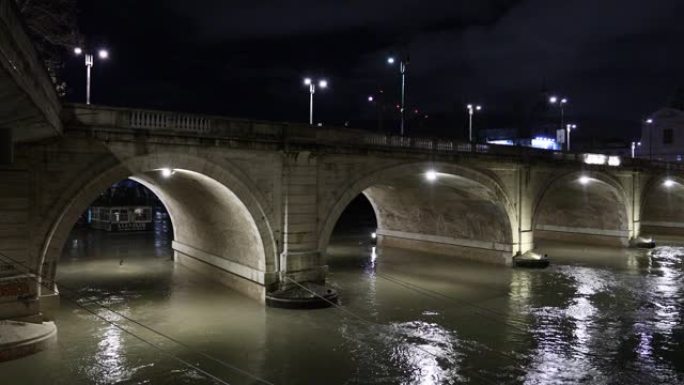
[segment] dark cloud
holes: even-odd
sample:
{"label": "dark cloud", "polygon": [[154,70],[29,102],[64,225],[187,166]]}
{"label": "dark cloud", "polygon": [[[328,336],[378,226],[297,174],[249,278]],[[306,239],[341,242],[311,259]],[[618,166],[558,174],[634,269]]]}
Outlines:
{"label": "dark cloud", "polygon": [[[93,98],[105,103],[179,109],[264,119],[305,120],[308,96],[300,83],[305,74],[329,76],[332,89],[317,96],[317,114],[328,122],[361,122],[376,115],[364,101],[368,93],[382,87],[393,101],[398,99],[397,73],[383,63],[386,55],[405,47],[410,53],[409,99],[412,105],[439,117],[430,123],[435,130],[461,131],[464,101],[476,100],[486,104],[488,126],[532,126],[545,117],[536,115],[543,88],[567,95],[572,101],[568,114],[582,125],[580,135],[636,135],[640,118],[667,102],[677,85],[684,83],[683,8],[682,0],[590,0],[462,1],[448,0],[358,1],[310,0],[288,1],[157,1],[109,0],[94,2],[82,1],[82,23],[85,34],[112,45],[112,61],[97,68]],[[72,98],[81,99],[81,73],[71,69]]]}
{"label": "dark cloud", "polygon": [[326,0],[272,1],[234,1],[228,2],[217,0],[203,2],[201,6],[185,1],[179,0],[171,3],[180,13],[190,15],[201,27],[204,37],[219,39],[236,39],[293,36],[346,31],[357,29],[368,29],[389,31],[411,30],[423,28],[452,28],[456,25],[477,24],[491,22],[511,5],[520,2],[515,0],[464,1],[444,0],[433,0],[429,2],[412,0],[376,1],[355,0],[351,1]]}

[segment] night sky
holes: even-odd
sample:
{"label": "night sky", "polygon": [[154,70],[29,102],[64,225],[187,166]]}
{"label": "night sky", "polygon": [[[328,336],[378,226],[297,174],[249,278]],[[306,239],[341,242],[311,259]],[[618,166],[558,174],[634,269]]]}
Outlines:
{"label": "night sky", "polygon": [[[326,77],[331,88],[316,94],[316,120],[328,125],[350,124],[355,127],[374,128],[378,110],[367,102],[367,96],[382,88],[389,103],[399,101],[400,80],[397,67],[389,67],[385,60],[390,53],[409,52],[408,103],[411,110],[418,109],[424,118],[409,123],[409,134],[463,135],[466,119],[465,102],[483,103],[486,111],[475,121],[480,128],[529,128],[555,120],[558,112],[547,108],[543,91],[569,97],[568,120],[579,124],[578,139],[616,136],[631,140],[639,135],[640,119],[669,102],[677,87],[684,85],[684,0],[500,0],[366,1],[302,0],[296,1],[144,0],[80,0],[80,29],[93,49],[105,45],[112,53],[109,62],[94,64],[93,103],[100,104],[178,110],[268,120],[307,122],[308,116],[308,89],[302,85],[303,76]],[[84,68],[80,58],[68,61],[65,76],[70,87],[68,100],[84,101]],[[385,122],[387,131],[397,125]]]}

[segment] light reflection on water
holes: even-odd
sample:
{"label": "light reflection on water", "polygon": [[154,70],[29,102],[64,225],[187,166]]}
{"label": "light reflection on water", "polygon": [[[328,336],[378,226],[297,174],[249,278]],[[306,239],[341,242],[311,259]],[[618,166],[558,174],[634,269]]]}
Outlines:
{"label": "light reflection on water", "polygon": [[[253,379],[210,361],[96,306],[95,300],[211,355],[276,384],[551,384],[684,384],[684,287],[684,248],[658,248],[651,257],[641,252],[548,245],[544,252],[552,256],[555,264],[544,270],[513,269],[403,251],[374,249],[357,241],[339,242],[330,248],[330,283],[342,292],[341,304],[366,322],[335,309],[300,311],[266,308],[174,264],[169,257],[170,228],[146,235],[110,235],[85,231],[74,235],[60,263],[58,281],[77,290],[77,301],[173,353],[234,384],[256,384]],[[66,301],[56,318],[60,333],[59,348],[0,365],[0,374],[23,380],[16,383],[42,384],[48,376],[57,384],[122,383],[208,384],[209,378],[184,366]]]}

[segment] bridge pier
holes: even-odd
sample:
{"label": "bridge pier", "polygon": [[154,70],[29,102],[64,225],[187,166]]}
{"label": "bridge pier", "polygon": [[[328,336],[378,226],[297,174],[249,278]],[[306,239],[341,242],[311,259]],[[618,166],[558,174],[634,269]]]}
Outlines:
{"label": "bridge pier", "polygon": [[279,260],[280,282],[281,288],[291,285],[285,277],[289,278],[297,282],[309,282],[324,283],[327,272],[327,266],[323,263],[322,252],[318,248],[318,189],[319,185],[318,168],[318,160],[314,153],[307,151],[299,152],[285,152],[282,173],[283,213],[283,232],[282,249]]}

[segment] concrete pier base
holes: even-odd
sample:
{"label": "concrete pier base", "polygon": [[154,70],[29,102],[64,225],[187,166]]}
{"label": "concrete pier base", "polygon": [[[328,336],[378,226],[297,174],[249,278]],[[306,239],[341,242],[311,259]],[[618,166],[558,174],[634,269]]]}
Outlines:
{"label": "concrete pier base", "polygon": [[59,310],[61,302],[60,298],[60,294],[58,290],[46,290],[44,289],[41,293],[39,300],[39,306],[40,312],[45,320],[51,320],[55,318],[55,313]]}
{"label": "concrete pier base", "polygon": [[33,323],[4,320],[6,321],[0,321],[0,362],[11,360],[33,354],[46,349],[52,344],[56,342],[57,336],[57,328],[53,322]]}

